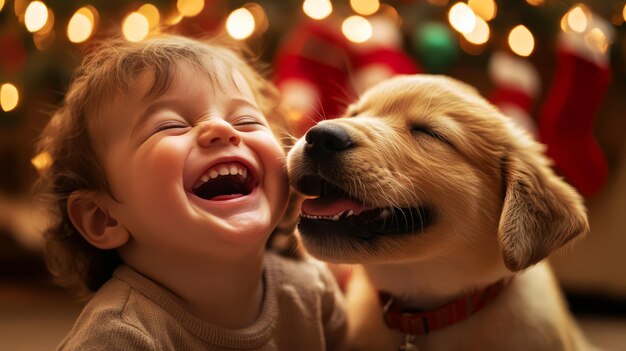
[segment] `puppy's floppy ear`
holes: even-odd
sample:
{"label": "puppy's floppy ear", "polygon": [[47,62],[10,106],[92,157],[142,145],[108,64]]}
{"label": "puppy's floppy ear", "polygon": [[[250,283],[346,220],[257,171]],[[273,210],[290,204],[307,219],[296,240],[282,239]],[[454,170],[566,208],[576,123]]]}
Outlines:
{"label": "puppy's floppy ear", "polygon": [[512,271],[522,270],[540,261],[572,239],[589,231],[585,207],[579,194],[571,187],[553,173],[538,144],[531,142],[523,147],[515,148],[508,152],[507,159],[503,161],[502,167],[505,195],[498,233],[504,260],[507,268]]}

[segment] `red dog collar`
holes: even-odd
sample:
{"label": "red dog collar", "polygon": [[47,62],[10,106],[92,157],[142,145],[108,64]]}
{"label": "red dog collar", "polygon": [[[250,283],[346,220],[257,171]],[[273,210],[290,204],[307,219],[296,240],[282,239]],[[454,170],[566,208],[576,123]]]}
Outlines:
{"label": "red dog collar", "polygon": [[423,310],[407,308],[397,301],[389,294],[385,292],[379,292],[380,301],[383,307],[383,317],[385,322],[389,328],[398,330],[407,335],[425,335],[444,328],[464,320],[488,305],[496,299],[504,288],[509,284],[512,279],[505,278],[480,290],[475,291],[465,295],[447,304],[432,310]]}

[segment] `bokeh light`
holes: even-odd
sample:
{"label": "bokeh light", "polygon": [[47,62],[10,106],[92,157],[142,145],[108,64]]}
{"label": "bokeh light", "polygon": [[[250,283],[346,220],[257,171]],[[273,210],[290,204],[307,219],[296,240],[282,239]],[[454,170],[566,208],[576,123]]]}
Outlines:
{"label": "bokeh light", "polygon": [[369,16],[377,12],[380,8],[380,4],[379,0],[350,0],[350,4],[355,13],[365,16]]}
{"label": "bokeh light", "polygon": [[30,32],[35,32],[43,28],[47,22],[48,16],[48,10],[45,4],[39,1],[33,1],[27,6],[24,19],[26,28]]}
{"label": "bokeh light", "polygon": [[605,34],[601,29],[597,28],[593,28],[587,33],[585,35],[584,39],[585,43],[590,50],[597,52],[603,55],[606,53],[610,44],[609,40]]}
{"label": "bokeh light", "polygon": [[3,8],[5,3],[5,0],[0,0],[0,10],[1,12]]}
{"label": "bokeh light", "polygon": [[31,163],[36,169],[40,173],[44,171],[52,165],[52,158],[48,152],[44,151],[44,152],[38,154],[34,157],[31,159]]}
{"label": "bokeh light", "polygon": [[468,5],[473,11],[476,15],[480,17],[486,21],[489,21],[495,18],[497,11],[497,6],[494,0],[469,0]]}
{"label": "bokeh light", "polygon": [[252,15],[254,19],[255,25],[255,30],[259,33],[263,33],[267,31],[269,27],[269,21],[266,13],[262,6],[253,2],[244,4],[243,8],[247,9]]}
{"label": "bokeh light", "polygon": [[160,19],[160,15],[159,11],[155,5],[148,3],[143,5],[136,11],[141,14],[147,19],[149,24],[149,28],[152,29],[158,26]]}
{"label": "bokeh light", "polygon": [[355,15],[347,18],[343,21],[342,26],[342,31],[346,38],[351,41],[355,43],[361,43],[366,41],[371,38],[373,30],[370,22],[366,18],[359,16]]}
{"label": "bokeh light", "polygon": [[469,42],[476,45],[480,45],[485,44],[489,40],[490,34],[490,30],[488,25],[486,21],[480,17],[476,17],[476,23],[473,30],[470,33],[464,34],[465,39]]}
{"label": "bokeh light", "polygon": [[508,42],[511,49],[514,53],[520,56],[525,57],[529,56],[533,52],[535,44],[534,38],[532,34],[526,27],[522,25],[518,25],[511,30],[508,37]]}
{"label": "bokeh light", "polygon": [[39,30],[33,33],[33,42],[35,46],[38,50],[42,51],[46,50],[51,47],[55,40],[56,36],[54,29],[55,17],[54,12],[50,9],[48,9],[48,18],[45,25]]}
{"label": "bokeh light", "polygon": [[80,43],[86,41],[91,35],[93,31],[95,25],[95,21],[94,16],[90,9],[86,7],[83,7],[76,12],[71,18],[68,24],[67,29],[67,35],[69,40],[74,43]]}
{"label": "bokeh light", "polygon": [[125,38],[131,42],[135,42],[143,40],[147,36],[149,32],[149,22],[147,18],[143,15],[137,12],[133,12],[124,19],[122,26],[122,31]]}
{"label": "bokeh light", "polygon": [[332,13],[333,9],[331,2],[328,0],[305,0],[303,4],[303,10],[306,15],[313,19],[319,20],[323,19],[327,17]]}
{"label": "bokeh light", "polygon": [[18,104],[19,100],[19,94],[18,90],[14,85],[9,83],[4,83],[0,88],[0,105],[3,111],[8,112],[16,108]]}
{"label": "bokeh light", "polygon": [[249,10],[245,8],[240,8],[233,11],[228,17],[226,21],[226,29],[230,36],[238,40],[241,40],[247,38],[254,32],[255,26],[255,21],[253,16]]}
{"label": "bokeh light", "polygon": [[476,16],[471,8],[467,4],[463,3],[457,3],[450,8],[448,16],[449,21],[452,27],[459,32],[465,34],[470,33],[474,28],[476,21]]}
{"label": "bokeh light", "polygon": [[393,21],[398,27],[400,27],[402,23],[402,19],[399,15],[397,11],[393,6],[386,4],[382,3],[380,9],[378,12],[378,15],[381,15],[386,17]]}
{"label": "bokeh light", "polygon": [[587,9],[582,5],[578,5],[574,7],[566,14],[567,18],[567,24],[570,29],[575,32],[580,33],[584,32],[587,28],[589,21],[591,15]]}
{"label": "bokeh light", "polygon": [[526,0],[527,3],[532,6],[540,6],[544,4],[545,0]]}
{"label": "bokeh light", "polygon": [[176,7],[178,11],[182,16],[187,17],[193,17],[199,14],[203,10],[204,6],[204,0],[178,0]]}

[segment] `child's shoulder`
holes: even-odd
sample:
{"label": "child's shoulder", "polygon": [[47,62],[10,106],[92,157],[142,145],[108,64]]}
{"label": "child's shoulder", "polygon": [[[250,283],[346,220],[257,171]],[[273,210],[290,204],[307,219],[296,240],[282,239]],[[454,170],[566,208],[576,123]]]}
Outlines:
{"label": "child's shoulder", "polygon": [[[71,330],[59,346],[59,350],[68,350],[82,348],[97,348],[122,344],[133,345],[140,349],[151,349],[152,341],[133,319],[128,317],[129,298],[133,290],[130,285],[117,279],[112,278],[99,289],[84,307]],[[115,340],[110,339],[115,334]]]}

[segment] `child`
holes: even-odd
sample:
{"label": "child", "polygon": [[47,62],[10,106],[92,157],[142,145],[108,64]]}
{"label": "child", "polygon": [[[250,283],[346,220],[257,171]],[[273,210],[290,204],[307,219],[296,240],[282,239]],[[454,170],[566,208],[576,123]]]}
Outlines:
{"label": "child", "polygon": [[203,42],[172,35],[162,35],[137,43],[113,39],[88,55],[68,91],[63,104],[43,132],[37,151],[47,151],[54,161],[38,181],[50,195],[59,220],[46,232],[47,258],[52,273],[66,284],[95,293],[58,349],[155,350],[317,350],[341,348],[345,332],[345,317],[340,303],[341,296],[327,268],[307,259],[293,260],[266,251],[266,242],[285,214],[289,192],[284,163],[285,153],[272,131],[284,123],[274,88],[242,60],[242,52],[221,42]]}

